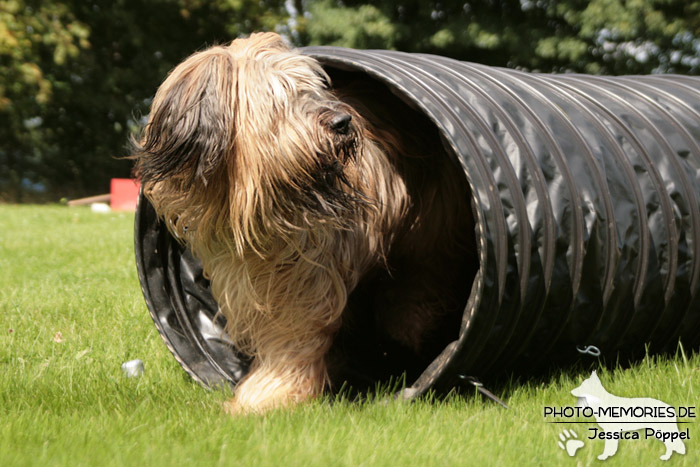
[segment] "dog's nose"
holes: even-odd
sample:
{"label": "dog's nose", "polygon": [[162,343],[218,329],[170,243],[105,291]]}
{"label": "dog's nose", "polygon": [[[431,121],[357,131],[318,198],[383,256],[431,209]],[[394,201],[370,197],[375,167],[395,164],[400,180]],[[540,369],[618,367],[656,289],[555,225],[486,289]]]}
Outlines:
{"label": "dog's nose", "polygon": [[345,134],[349,131],[352,118],[351,114],[339,113],[330,121],[330,128],[334,131],[341,134]]}

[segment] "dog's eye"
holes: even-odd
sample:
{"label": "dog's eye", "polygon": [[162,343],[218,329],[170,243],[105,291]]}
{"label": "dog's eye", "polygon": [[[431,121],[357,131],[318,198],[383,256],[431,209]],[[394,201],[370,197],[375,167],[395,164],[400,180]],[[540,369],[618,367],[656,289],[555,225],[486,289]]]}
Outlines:
{"label": "dog's eye", "polygon": [[342,134],[348,134],[350,127],[350,123],[353,117],[349,114],[343,113],[339,113],[333,117],[329,123],[330,128],[337,133]]}

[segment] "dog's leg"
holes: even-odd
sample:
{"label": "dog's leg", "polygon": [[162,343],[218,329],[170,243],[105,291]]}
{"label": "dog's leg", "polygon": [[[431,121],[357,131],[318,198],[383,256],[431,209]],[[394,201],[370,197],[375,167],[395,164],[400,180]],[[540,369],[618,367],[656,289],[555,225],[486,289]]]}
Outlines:
{"label": "dog's leg", "polygon": [[402,302],[397,305],[389,303],[379,311],[378,316],[380,326],[392,340],[415,351],[413,352],[420,353],[425,334],[433,330],[436,319],[435,312],[424,302],[417,301],[412,304],[407,304]]}
{"label": "dog's leg", "polygon": [[232,415],[251,413],[261,413],[276,408],[289,406],[315,397],[321,394],[328,380],[325,355],[331,343],[331,335],[324,335],[314,339],[309,339],[289,341],[290,336],[282,336],[287,340],[283,343],[291,348],[259,348],[250,372],[236,388],[234,398],[225,404],[225,410]]}
{"label": "dog's leg", "polygon": [[290,406],[322,394],[328,379],[325,357],[340,326],[342,313],[348,300],[343,278],[329,267],[321,266],[332,262],[332,258],[314,258],[314,263],[293,257],[286,262],[261,260],[252,254],[244,260],[222,261],[211,266],[212,292],[227,322],[226,330],[237,348],[253,358],[250,372],[237,386],[234,399],[227,404],[226,411],[232,414],[256,412],[261,413],[274,408]]}
{"label": "dog's leg", "polygon": [[460,318],[467,299],[475,268],[471,269],[471,263],[457,259],[450,261],[436,255],[432,258],[414,262],[405,260],[401,263],[400,268],[383,286],[376,298],[377,324],[389,338],[418,353],[426,350],[424,346],[430,338],[440,331],[439,326],[444,318],[459,313]]}

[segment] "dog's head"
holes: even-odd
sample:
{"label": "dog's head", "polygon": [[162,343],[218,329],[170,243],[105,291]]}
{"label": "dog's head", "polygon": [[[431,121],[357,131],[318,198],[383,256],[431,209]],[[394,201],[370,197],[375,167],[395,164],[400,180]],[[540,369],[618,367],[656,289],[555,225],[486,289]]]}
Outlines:
{"label": "dog's head", "polygon": [[233,41],[230,45],[213,47],[191,56],[173,70],[157,91],[147,123],[140,138],[134,142],[135,172],[141,179],[146,193],[177,236],[186,235],[187,229],[214,232],[225,224],[231,225],[237,243],[259,243],[267,228],[276,230],[306,228],[322,219],[343,217],[338,212],[353,204],[348,200],[362,190],[348,179],[360,179],[353,166],[361,150],[363,126],[352,108],[338,100],[329,90],[329,78],[316,60],[290,49],[276,33],[262,33]]}

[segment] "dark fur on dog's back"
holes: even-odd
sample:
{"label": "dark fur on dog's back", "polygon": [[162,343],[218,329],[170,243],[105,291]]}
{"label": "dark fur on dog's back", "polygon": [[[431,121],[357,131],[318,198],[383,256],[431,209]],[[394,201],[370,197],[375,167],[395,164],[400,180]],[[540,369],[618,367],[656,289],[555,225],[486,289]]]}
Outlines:
{"label": "dark fur on dog's back", "polygon": [[458,316],[465,301],[474,268],[470,254],[474,252],[468,188],[463,176],[443,150],[435,128],[413,111],[402,115],[390,111],[399,102],[372,82],[356,83],[339,75],[335,90],[328,88],[329,78],[317,62],[288,48],[276,34],[260,34],[193,55],[172,72],[156,94],[147,126],[135,147],[136,171],[141,176],[145,192],[174,235],[189,246],[202,263],[235,346],[255,358],[249,375],[242,381],[229,408],[231,412],[259,411],[304,400],[320,393],[329,380],[325,356],[344,320],[352,327],[352,310],[346,311],[349,295],[357,290],[364,294],[363,301],[380,334],[419,355],[430,342],[446,343],[436,335],[445,316]]}

